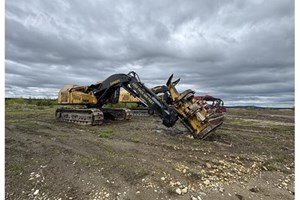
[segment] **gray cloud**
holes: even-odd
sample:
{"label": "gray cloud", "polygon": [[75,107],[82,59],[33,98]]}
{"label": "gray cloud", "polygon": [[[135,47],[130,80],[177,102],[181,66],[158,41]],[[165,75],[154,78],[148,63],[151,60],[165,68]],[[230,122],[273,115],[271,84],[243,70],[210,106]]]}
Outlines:
{"label": "gray cloud", "polygon": [[102,80],[114,73],[127,73],[132,70],[136,71],[140,76],[143,82],[150,87],[163,84],[173,72],[176,78],[182,78],[178,90],[193,89],[200,95],[210,94],[222,98],[227,105],[294,106],[294,0],[275,0],[271,2],[262,0],[240,1],[235,0],[201,1],[113,1],[104,1],[88,0],[84,2],[78,0],[70,1],[57,0],[49,1],[34,0],[28,1],[12,0],[6,1],[5,24],[5,65],[6,97],[22,96],[27,97],[41,96],[55,97],[58,90],[66,84],[90,85],[98,80]]}

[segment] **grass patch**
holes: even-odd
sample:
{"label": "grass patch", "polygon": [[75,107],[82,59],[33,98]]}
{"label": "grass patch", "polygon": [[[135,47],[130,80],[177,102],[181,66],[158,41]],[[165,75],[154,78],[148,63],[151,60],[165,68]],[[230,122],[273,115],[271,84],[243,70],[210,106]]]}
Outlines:
{"label": "grass patch", "polygon": [[87,167],[96,167],[101,165],[103,163],[95,158],[91,157],[85,157],[80,160],[81,164]]}
{"label": "grass patch", "polygon": [[288,154],[277,154],[273,156],[272,159],[267,160],[264,164],[268,169],[270,171],[275,171],[279,170],[283,172],[286,172],[286,168],[285,165],[290,163],[293,162],[294,158],[292,155]]}
{"label": "grass patch", "polygon": [[262,144],[266,142],[266,141],[271,143],[273,141],[269,141],[264,138],[260,137],[254,137],[253,140],[254,144]]}
{"label": "grass patch", "polygon": [[24,169],[21,167],[17,165],[7,165],[9,166],[5,166],[5,174],[9,176],[16,176],[24,172]]}
{"label": "grass patch", "polygon": [[114,157],[116,154],[114,151],[107,149],[106,149],[102,152],[105,157]]}
{"label": "grass patch", "polygon": [[258,123],[256,122],[251,120],[238,118],[233,118],[235,119],[227,120],[230,125],[234,125],[245,126],[252,126]]}
{"label": "grass patch", "polygon": [[294,126],[290,126],[280,125],[274,124],[269,126],[272,132],[273,131],[277,131],[275,132],[282,131],[288,131],[286,130],[293,131],[294,130]]}
{"label": "grass patch", "polygon": [[137,138],[132,138],[131,141],[135,143],[139,143],[141,141]]}
{"label": "grass patch", "polygon": [[197,147],[198,147],[202,146],[204,142],[201,140],[194,139],[193,141],[192,139],[192,146]]}
{"label": "grass patch", "polygon": [[99,137],[104,138],[111,138],[113,133],[113,130],[110,128],[104,128],[104,129],[100,131],[99,136]]}
{"label": "grass patch", "polygon": [[275,162],[282,163],[284,163],[289,160],[289,155],[279,154],[275,155],[274,155],[272,160]]}

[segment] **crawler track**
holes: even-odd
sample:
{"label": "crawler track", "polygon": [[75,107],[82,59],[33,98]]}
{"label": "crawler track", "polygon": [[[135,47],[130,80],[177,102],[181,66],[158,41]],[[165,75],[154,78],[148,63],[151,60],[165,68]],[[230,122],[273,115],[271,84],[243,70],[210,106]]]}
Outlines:
{"label": "crawler track", "polygon": [[130,109],[124,108],[101,108],[101,110],[104,114],[104,118],[106,119],[110,119],[119,121],[126,120],[130,120],[132,118],[133,114],[133,113]]}
{"label": "crawler track", "polygon": [[67,122],[72,123],[86,125],[100,125],[102,124],[104,119],[117,120],[119,121],[124,120],[129,120],[131,119],[133,115],[130,109],[122,108],[105,108],[97,109],[99,108],[84,109],[62,108],[56,110],[56,114],[55,115],[58,120]]}
{"label": "crawler track", "polygon": [[101,125],[103,122],[104,116],[103,112],[99,109],[94,108],[90,109],[77,109],[65,108],[61,108],[56,110],[56,114],[55,115],[58,120],[72,123],[86,125]]}

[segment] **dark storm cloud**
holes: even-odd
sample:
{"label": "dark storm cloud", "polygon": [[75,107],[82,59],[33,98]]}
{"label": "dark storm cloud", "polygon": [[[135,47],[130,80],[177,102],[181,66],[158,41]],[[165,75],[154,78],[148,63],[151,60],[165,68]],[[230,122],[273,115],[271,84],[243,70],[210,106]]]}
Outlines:
{"label": "dark storm cloud", "polygon": [[294,106],[294,0],[276,0],[272,1],[256,0],[247,1],[227,0],[211,1],[207,0],[199,1],[130,1],[102,1],[90,0],[82,2],[78,0],[70,1],[12,0],[6,2],[5,24],[6,82],[6,96],[40,96],[55,97],[59,89],[66,84],[89,85],[98,80],[102,80],[114,73],[127,73],[132,70],[138,72],[143,82],[150,87],[164,84],[170,75],[174,73],[174,78],[181,78],[181,82],[178,86],[179,90],[192,89],[200,95],[209,94],[223,98],[227,105]]}

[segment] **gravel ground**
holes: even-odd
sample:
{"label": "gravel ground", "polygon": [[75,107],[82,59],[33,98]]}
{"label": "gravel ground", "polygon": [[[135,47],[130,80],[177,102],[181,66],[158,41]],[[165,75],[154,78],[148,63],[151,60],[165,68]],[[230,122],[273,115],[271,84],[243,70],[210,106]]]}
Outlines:
{"label": "gravel ground", "polygon": [[100,126],[83,126],[56,121],[54,117],[56,106],[38,106],[22,104],[6,105],[5,128],[5,187],[6,199],[150,199],[190,199],[194,200],[223,199],[264,199],[268,200],[281,199],[285,200],[294,199],[294,111],[269,109],[262,110],[250,109],[229,109],[225,115],[226,119],[223,125],[204,141],[194,140],[184,127],[179,122],[172,128],[165,128],[158,117],[135,117],[129,121],[106,121]]}

